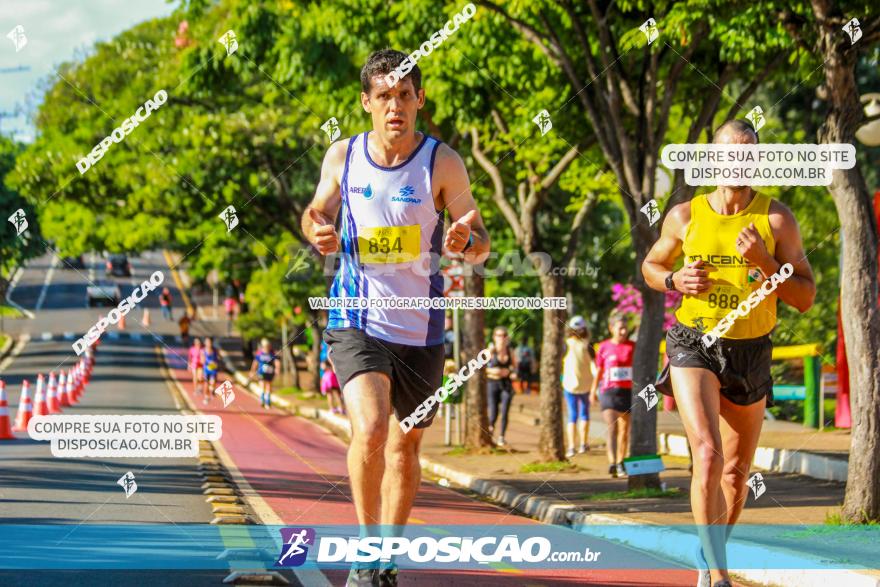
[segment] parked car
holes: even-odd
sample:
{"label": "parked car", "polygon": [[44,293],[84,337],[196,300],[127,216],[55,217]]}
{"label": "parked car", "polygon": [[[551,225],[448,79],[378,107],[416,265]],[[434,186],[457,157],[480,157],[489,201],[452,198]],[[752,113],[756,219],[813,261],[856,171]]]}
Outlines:
{"label": "parked car", "polygon": [[99,281],[98,283],[87,287],[87,303],[88,307],[93,307],[97,305],[106,305],[115,306],[119,304],[121,299],[121,292],[119,287],[115,283],[104,281]]}
{"label": "parked car", "polygon": [[78,255],[74,256],[70,256],[62,258],[62,268],[67,269],[85,269],[86,267],[82,255]]}
{"label": "parked car", "polygon": [[108,257],[106,264],[105,272],[107,276],[127,277],[131,277],[131,266],[127,256],[123,254],[113,254]]}

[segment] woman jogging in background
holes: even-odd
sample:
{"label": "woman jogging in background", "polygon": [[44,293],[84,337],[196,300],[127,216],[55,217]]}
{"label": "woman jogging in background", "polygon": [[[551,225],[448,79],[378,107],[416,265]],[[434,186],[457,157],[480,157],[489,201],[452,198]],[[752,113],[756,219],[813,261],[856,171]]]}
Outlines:
{"label": "woman jogging in background", "polygon": [[530,394],[532,385],[535,380],[536,370],[536,363],[533,351],[526,338],[522,342],[517,349],[517,368],[516,372],[517,378],[517,385],[519,393]]}
{"label": "woman jogging in background", "polygon": [[321,379],[321,393],[327,397],[328,409],[334,414],[346,415],[339,382],[332,365],[327,359],[320,364],[323,371]]}
{"label": "woman jogging in background", "polygon": [[609,320],[609,331],[612,337],[599,345],[596,361],[598,371],[591,390],[592,402],[601,404],[603,418],[607,426],[606,450],[609,463],[609,473],[613,477],[624,475],[625,471],[622,463],[628,452],[632,387],[632,371],[634,343],[628,339],[628,330],[626,320],[621,316],[612,315]]}
{"label": "woman jogging in background", "polygon": [[505,435],[508,423],[508,416],[513,395],[512,377],[517,365],[509,346],[508,329],[498,326],[493,333],[493,340],[489,347],[491,358],[487,365],[489,431],[494,434],[496,422],[500,414],[500,432],[496,444],[500,446],[506,446]]}
{"label": "woman jogging in background", "polygon": [[206,336],[205,341],[205,346],[202,352],[202,358],[204,374],[203,391],[203,403],[208,404],[216,384],[219,367],[219,355],[217,351],[214,347],[212,338]]}
{"label": "woman jogging in background", "polygon": [[198,385],[203,379],[203,365],[202,344],[200,339],[195,338],[191,347],[189,348],[188,363],[189,368],[192,374],[193,382],[193,389],[198,391],[199,387]]}
{"label": "woman jogging in background", "polygon": [[271,406],[271,392],[272,382],[277,371],[280,370],[280,362],[276,354],[273,352],[270,341],[266,338],[262,338],[260,344],[260,349],[254,356],[250,371],[251,379],[255,373],[259,376],[259,383],[261,390],[261,407],[268,410]]}
{"label": "woman jogging in background", "polygon": [[[593,385],[595,368],[587,323],[582,316],[575,316],[568,322],[568,332],[566,338],[566,353],[563,360],[563,378],[562,382],[568,410],[568,420],[566,426],[568,445],[567,458],[573,457],[575,453],[582,454],[589,450],[589,393]],[[575,431],[576,426],[580,441],[576,452]]]}

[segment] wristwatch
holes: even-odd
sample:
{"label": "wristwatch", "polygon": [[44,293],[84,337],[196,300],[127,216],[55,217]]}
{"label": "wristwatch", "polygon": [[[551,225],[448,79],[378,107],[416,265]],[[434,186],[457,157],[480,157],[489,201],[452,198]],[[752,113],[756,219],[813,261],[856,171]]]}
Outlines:
{"label": "wristwatch", "polygon": [[462,250],[462,252],[464,252],[468,250],[472,246],[474,241],[473,234],[472,232],[469,237],[468,241]]}
{"label": "wristwatch", "polygon": [[675,272],[671,272],[665,279],[665,285],[667,289],[668,290],[676,290],[673,278]]}

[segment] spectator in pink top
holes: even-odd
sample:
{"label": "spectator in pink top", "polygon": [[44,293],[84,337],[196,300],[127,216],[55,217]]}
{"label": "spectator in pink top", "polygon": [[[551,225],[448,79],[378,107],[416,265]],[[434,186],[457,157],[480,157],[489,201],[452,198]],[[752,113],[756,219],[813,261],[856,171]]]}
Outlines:
{"label": "spectator in pink top", "polygon": [[236,299],[233,297],[228,295],[224,301],[224,306],[227,317],[227,335],[230,335],[232,331],[232,327],[236,312],[237,306],[238,305]]}
{"label": "spectator in pink top", "polygon": [[598,372],[591,389],[591,401],[601,405],[603,418],[607,426],[606,450],[609,462],[609,473],[613,478],[626,474],[622,462],[628,453],[628,444],[632,395],[632,371],[634,343],[628,339],[628,328],[626,320],[623,316],[612,315],[609,321],[609,330],[611,338],[600,343],[596,360]]}
{"label": "spectator in pink top", "polygon": [[323,373],[321,380],[321,393],[327,396],[328,408],[332,413],[345,415],[345,411],[340,386],[336,375],[330,362],[327,360],[321,362]]}

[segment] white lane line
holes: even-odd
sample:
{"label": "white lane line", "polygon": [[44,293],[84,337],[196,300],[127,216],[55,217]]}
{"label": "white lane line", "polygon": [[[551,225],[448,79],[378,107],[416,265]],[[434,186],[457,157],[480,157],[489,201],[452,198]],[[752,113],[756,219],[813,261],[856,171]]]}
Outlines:
{"label": "white lane line", "polygon": [[91,251],[89,255],[89,261],[88,278],[89,282],[94,282],[95,278],[95,271],[94,267],[96,260],[94,251]]}
{"label": "white lane line", "polygon": [[41,308],[46,296],[56,266],[59,260],[58,256],[53,254],[49,270],[46,275],[42,289],[34,310],[38,312]]}
{"label": "white lane line", "polygon": [[30,311],[16,303],[11,298],[12,293],[23,273],[23,267],[18,265],[10,281],[6,294],[6,300],[7,304],[15,308],[24,314],[28,319],[34,319],[35,315]]}
{"label": "white lane line", "polygon": [[52,340],[53,336],[54,335],[50,332],[43,332],[41,335],[41,340],[44,341],[48,341]]}

